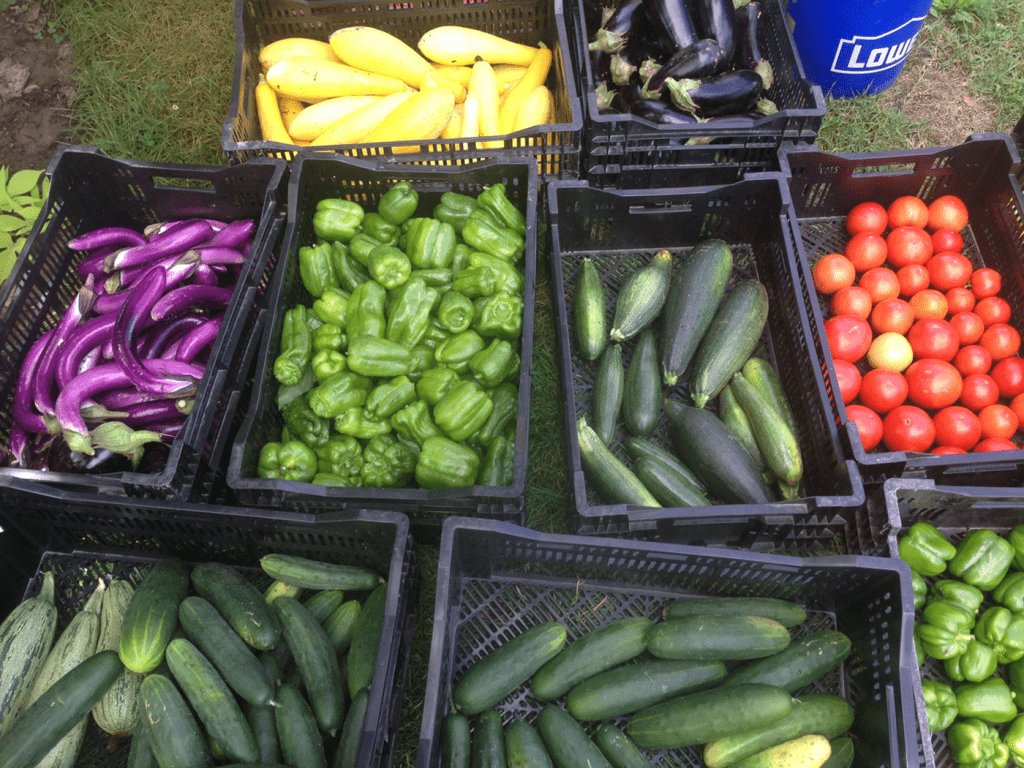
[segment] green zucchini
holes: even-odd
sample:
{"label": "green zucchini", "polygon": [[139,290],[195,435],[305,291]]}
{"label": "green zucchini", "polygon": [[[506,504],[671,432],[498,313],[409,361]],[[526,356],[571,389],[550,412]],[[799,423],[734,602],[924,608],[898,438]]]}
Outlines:
{"label": "green zucchini", "polygon": [[274,579],[267,587],[264,591],[264,596],[267,602],[270,603],[279,596],[286,595],[299,599],[303,593],[303,588],[288,583],[279,579]]}
{"label": "green zucchini", "polygon": [[854,755],[854,749],[852,739],[848,737],[835,738],[830,741],[831,753],[829,759],[819,768],[849,768],[853,761]]}
{"label": "green zucchini", "polygon": [[746,361],[741,369],[745,377],[765,395],[773,405],[776,411],[781,414],[784,420],[794,434],[798,432],[795,416],[785,393],[780,379],[775,369],[764,359],[752,356]]}
{"label": "green zucchini", "polygon": [[655,459],[646,456],[638,458],[634,466],[634,471],[637,477],[664,507],[698,507],[711,506],[711,502],[687,482],[686,476],[677,472],[671,467]]}
{"label": "green zucchini", "polygon": [[283,761],[286,765],[307,768],[327,768],[327,761],[323,740],[310,706],[297,688],[289,684],[284,684],[279,687],[275,698],[277,703],[274,709],[279,743]]}
{"label": "green zucchini", "polygon": [[351,706],[346,715],[332,764],[332,768],[357,768],[361,744],[361,738],[369,702],[369,688],[362,688],[353,699]]}
{"label": "green zucchini", "polygon": [[373,681],[385,618],[387,603],[387,584],[380,584],[366,599],[352,629],[351,639],[347,659],[347,682],[350,699],[354,699],[359,690],[370,687]]}
{"label": "green zucchini", "polygon": [[746,449],[717,416],[702,409],[688,406],[677,400],[667,400],[664,406],[671,426],[676,449],[682,463],[693,471],[705,485],[710,496],[728,503],[751,504],[765,504],[771,501],[770,491]]}
{"label": "green zucchini", "polygon": [[666,749],[697,745],[766,726],[790,713],[794,702],[785,690],[757,683],[727,688],[719,687],[678,697],[642,710],[634,715],[627,724],[626,732],[641,748]]}
{"label": "green zucchini", "polygon": [[595,360],[600,356],[607,342],[607,297],[594,263],[590,258],[583,258],[578,276],[573,306],[575,337],[580,356],[588,360]]}
{"label": "green zucchini", "polygon": [[660,507],[661,505],[634,473],[612,453],[594,430],[587,423],[585,417],[580,417],[577,423],[577,430],[581,465],[587,480],[595,485],[602,496],[609,502],[649,507]]}
{"label": "green zucchini", "polygon": [[613,440],[621,411],[624,397],[625,371],[623,364],[621,345],[613,344],[607,347],[601,355],[591,394],[591,415],[592,427],[605,446],[610,445]]}
{"label": "green zucchini", "polygon": [[[133,731],[137,722],[138,695],[143,676],[126,668],[92,710],[93,719],[102,730],[111,735],[129,733]],[[135,590],[127,580],[114,579],[105,587],[100,614],[100,627],[96,650],[118,650],[124,614]]]}
{"label": "green zucchini", "polygon": [[737,284],[723,300],[715,314],[693,358],[689,382],[690,397],[698,408],[702,408],[710,400],[717,397],[721,390],[748,359],[759,342],[768,314],[768,297],[764,287],[758,280],[748,279]]}
{"label": "green zucchini", "polygon": [[119,645],[119,653],[122,661],[127,668],[137,673],[144,674],[155,670],[163,659],[164,651],[175,631],[178,621],[178,606],[187,595],[189,583],[188,567],[180,558],[169,556],[158,562],[137,587],[124,615]]}
{"label": "green zucchini", "polygon": [[469,720],[466,716],[455,712],[449,712],[442,720],[441,728],[440,759],[440,768],[470,768],[470,754],[471,736]]}
{"label": "green zucchini", "polygon": [[316,592],[306,600],[302,602],[303,606],[312,614],[317,621],[323,624],[335,609],[336,610],[344,601],[344,592],[341,590],[321,590]]}
{"label": "green zucchini", "polygon": [[209,736],[213,738],[224,752],[225,756],[237,762],[257,762],[259,755],[254,736],[230,688],[208,659],[188,639],[178,638],[170,642],[166,650],[166,658],[173,677],[189,702]]}
{"label": "green zucchini", "polygon": [[760,616],[773,619],[787,628],[799,626],[808,618],[804,608],[796,603],[775,598],[716,596],[714,597],[695,597],[670,601],[663,610],[663,618],[669,619],[695,615],[731,615]]}
{"label": "green zucchini", "polygon": [[471,768],[507,768],[502,720],[501,715],[497,710],[489,709],[482,713],[477,719],[472,732],[470,762]]}
{"label": "green zucchini", "polygon": [[688,255],[684,263],[676,270],[677,276],[667,298],[661,323],[661,371],[665,386],[674,386],[686,370],[722,300],[733,267],[733,253],[725,242],[715,239],[708,239],[698,244]]}
{"label": "green zucchini", "polygon": [[801,639],[793,643],[776,655],[747,664],[733,671],[725,682],[726,686],[756,682],[774,685],[792,693],[816,681],[839,666],[850,654],[852,645],[849,637],[839,631],[826,630]]}
{"label": "green zucchini", "polygon": [[650,762],[636,744],[619,728],[609,723],[600,723],[594,731],[593,740],[613,768],[649,768]]}
{"label": "green zucchini", "polygon": [[831,756],[831,745],[826,737],[815,734],[810,734],[766,749],[735,764],[737,768],[820,768]]}
{"label": "green zucchini", "polygon": [[568,644],[552,659],[546,663],[532,676],[532,695],[543,702],[559,698],[585,679],[638,656],[646,650],[645,637],[652,624],[646,617],[627,617],[591,631]]}
{"label": "green zucchini", "polygon": [[748,417],[746,413],[737,401],[731,384],[727,384],[719,394],[718,405],[718,415],[727,428],[734,434],[750,455],[756,468],[763,474],[767,471],[764,459],[759,449]]}
{"label": "green zucchini", "polygon": [[649,264],[633,272],[622,285],[616,299],[612,326],[608,336],[612,342],[620,342],[633,337],[652,322],[661,311],[665,303],[669,288],[673,259],[672,255],[666,250],[661,250],[654,255]]}
{"label": "green zucchini", "polygon": [[709,615],[696,615],[662,621],[653,626],[647,636],[647,648],[657,658],[731,661],[765,657],[778,653],[790,644],[789,631],[780,623],[772,619],[755,616]]}
{"label": "green zucchini", "polygon": [[276,646],[281,636],[281,626],[275,613],[259,590],[234,568],[217,562],[207,562],[193,568],[190,579],[196,594],[211,603],[241,638],[249,645],[259,650],[268,650]]}
{"label": "green zucchini", "polygon": [[737,372],[732,379],[731,385],[737,400],[749,419],[751,428],[764,461],[771,474],[787,485],[794,486],[798,485],[803,473],[803,466],[800,448],[796,435],[789,429],[784,420],[761,391],[747,380],[741,372]]}
{"label": "green zucchini", "polygon": [[25,709],[0,741],[0,768],[22,768],[35,765],[78,723],[84,719],[124,668],[114,651],[103,651],[91,656],[65,674],[45,691],[33,704]]}
{"label": "green zucchini", "polygon": [[0,736],[4,735],[11,727],[23,709],[29,694],[55,638],[57,623],[57,612],[54,602],[54,578],[52,572],[46,571],[39,594],[18,604],[0,625]]}
{"label": "green zucchini", "polygon": [[[555,768],[541,737],[535,728],[525,720],[515,719],[506,724],[504,733],[506,758],[508,768]],[[441,768],[450,768],[443,763]]]}
{"label": "green zucchini", "polygon": [[478,660],[464,672],[455,684],[451,692],[451,699],[456,710],[467,715],[475,715],[489,709],[521,685],[564,647],[567,635],[565,627],[559,622],[550,621],[538,624],[509,639]]}
{"label": "green zucchini", "polygon": [[703,756],[707,768],[727,768],[767,748],[810,734],[818,734],[830,739],[838,737],[852,727],[854,716],[853,708],[843,697],[826,693],[811,693],[796,699],[789,714],[764,727],[714,740],[705,744]]}
{"label": "green zucchini", "polygon": [[723,662],[713,661],[646,659],[637,663],[618,667],[584,680],[573,688],[566,697],[566,709],[578,720],[600,720],[631,714],[674,697],[714,685],[725,678],[726,672]]}
{"label": "green zucchini", "polygon": [[661,404],[663,399],[658,365],[656,344],[653,331],[648,327],[641,331],[633,350],[629,365],[626,371],[622,408],[622,420],[627,432],[632,435],[644,437],[650,434],[657,424],[661,411]]}
{"label": "green zucchini", "polygon": [[625,439],[625,446],[630,455],[635,459],[643,457],[648,457],[664,465],[672,470],[674,474],[679,476],[696,491],[704,495],[707,489],[703,483],[692,471],[682,464],[677,456],[656,444],[650,439],[631,436]]}
{"label": "green zucchini", "polygon": [[336,652],[339,656],[347,652],[360,617],[362,612],[359,601],[351,600],[339,606],[323,623],[324,628],[327,633]]}
{"label": "green zucchini", "polygon": [[151,673],[144,678],[140,691],[142,710],[146,719],[151,748],[160,766],[184,766],[202,768],[212,765],[212,756],[206,739],[181,693],[169,678],[159,673]]}
{"label": "green zucchini", "polygon": [[542,707],[537,718],[537,727],[545,746],[554,763],[561,768],[611,768],[611,765],[580,724],[569,714],[557,706],[549,703]]}
{"label": "green zucchini", "polygon": [[270,576],[300,587],[319,590],[334,589],[349,591],[367,591],[373,589],[384,580],[372,570],[358,566],[324,562],[298,556],[276,553],[263,556],[260,560],[261,568]]}

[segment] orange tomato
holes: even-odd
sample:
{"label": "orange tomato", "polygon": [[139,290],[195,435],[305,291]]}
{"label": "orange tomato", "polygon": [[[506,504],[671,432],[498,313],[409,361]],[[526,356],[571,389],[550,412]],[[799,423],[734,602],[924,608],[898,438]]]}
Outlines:
{"label": "orange tomato", "polygon": [[968,224],[968,211],[962,200],[954,195],[944,195],[933,201],[928,207],[928,227],[933,230],[948,229],[959,232]]}
{"label": "orange tomato", "polygon": [[889,262],[898,268],[913,264],[925,264],[933,254],[933,246],[931,238],[923,228],[912,226],[901,226],[892,230],[886,238],[887,255]]}
{"label": "orange tomato", "polygon": [[948,303],[944,294],[938,290],[927,288],[916,293],[910,297],[909,302],[915,313],[915,319],[944,319],[948,311]]}
{"label": "orange tomato", "polygon": [[915,312],[909,303],[901,299],[888,299],[876,304],[871,311],[870,323],[874,331],[879,334],[890,332],[906,334],[915,322]]}
{"label": "orange tomato", "polygon": [[1021,347],[1021,337],[1018,331],[1010,325],[1003,323],[998,323],[987,327],[978,343],[992,354],[993,360],[998,361],[1016,355]]}
{"label": "orange tomato", "polygon": [[982,299],[988,297],[997,295],[1001,289],[1001,275],[997,270],[990,268],[982,267],[975,270],[971,279],[971,289],[977,299]]}
{"label": "orange tomato", "polygon": [[970,281],[973,270],[973,266],[968,258],[959,253],[948,251],[933,254],[927,262],[927,267],[930,277],[930,284],[937,289],[944,290],[966,286]]}
{"label": "orange tomato", "polygon": [[812,270],[812,276],[815,287],[822,294],[831,295],[843,288],[853,285],[856,278],[856,272],[853,264],[843,254],[832,253],[824,256],[816,262]]}
{"label": "orange tomato", "polygon": [[856,286],[847,286],[834,293],[830,304],[830,310],[833,315],[851,314],[866,320],[870,316],[872,309],[872,300],[870,294],[863,288]]}
{"label": "orange tomato", "polygon": [[862,232],[869,232],[881,235],[888,226],[888,215],[886,209],[878,203],[868,201],[856,205],[848,214],[846,220],[846,229],[851,236]]}
{"label": "orange tomato", "polygon": [[899,281],[895,272],[887,267],[876,267],[865,271],[857,282],[858,286],[866,290],[870,296],[872,303],[876,304],[887,299],[896,299],[900,294],[900,288]]}
{"label": "orange tomato", "polygon": [[885,263],[887,256],[887,248],[886,241],[879,235],[869,232],[862,232],[853,236],[847,243],[844,250],[844,254],[854,266],[857,272],[865,272],[870,269],[881,266]]}
{"label": "orange tomato", "polygon": [[1008,302],[1004,299],[998,296],[989,296],[978,301],[973,311],[981,318],[986,327],[999,323],[1007,323],[1011,316],[1011,308]]}
{"label": "orange tomato", "polygon": [[986,406],[978,414],[981,425],[982,438],[993,438],[1010,439],[1015,433],[1019,424],[1019,418],[1013,409],[1008,406],[998,403]]}

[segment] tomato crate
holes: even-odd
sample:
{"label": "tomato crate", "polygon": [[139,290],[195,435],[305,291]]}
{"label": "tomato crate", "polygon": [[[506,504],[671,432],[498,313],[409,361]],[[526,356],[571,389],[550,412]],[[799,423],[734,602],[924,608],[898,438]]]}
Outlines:
{"label": "tomato crate", "polygon": [[442,140],[324,146],[324,150],[360,158],[385,157],[391,162],[411,162],[462,166],[486,157],[535,157],[541,179],[579,178],[583,109],[578,96],[562,0],[491,0],[485,3],[468,3],[461,0],[419,0],[390,4],[351,0],[236,0],[234,19],[236,45],[230,111],[223,124],[222,147],[232,162],[242,162],[253,156],[295,157],[298,147],[266,141],[262,136],[254,94],[262,70],[258,57],[262,46],[287,37],[302,37],[324,41],[338,28],[357,25],[368,26],[390,33],[415,49],[420,38],[427,31],[440,25],[459,25],[483,31],[523,44],[536,46],[541,41],[553,50],[553,62],[546,84],[554,97],[554,123],[522,130],[499,140],[502,146],[488,149],[481,140],[457,142]]}
{"label": "tomato crate", "polygon": [[963,253],[976,266],[998,269],[1004,280],[999,294],[1011,307],[1010,325],[1024,332],[1024,274],[1019,266],[1024,255],[1024,198],[1015,175],[1020,157],[1008,134],[977,134],[958,146],[878,153],[830,154],[813,147],[788,146],[779,151],[781,170],[786,175],[799,227],[797,285],[811,323],[811,341],[825,370],[827,410],[849,444],[848,453],[856,459],[865,485],[872,488],[892,477],[931,478],[945,485],[994,486],[1020,484],[1024,465],[1024,450],[946,455],[886,450],[884,443],[872,451],[865,451],[838,391],[834,361],[824,328],[830,302],[815,291],[810,269],[825,254],[843,251],[848,237],[845,227],[846,214],[858,203],[871,200],[887,206],[898,197],[911,194],[929,202],[943,195],[954,195],[964,200],[970,220],[963,232]]}
{"label": "tomato crate", "polygon": [[[363,566],[378,572],[388,583],[382,632],[359,751],[359,765],[385,767],[392,763],[415,621],[419,573],[406,515],[392,511],[366,510],[314,517],[308,515],[159,500],[98,499],[92,495],[61,490],[10,477],[0,479],[0,525],[3,529],[0,552],[18,566],[0,597],[0,612],[4,616],[25,597],[37,594],[45,570],[55,574],[59,634],[86,600],[99,579],[122,578],[136,585],[161,556],[178,556],[191,566],[212,560],[236,567],[262,590],[272,581],[259,567],[259,557],[272,552]],[[131,739],[114,741],[90,719],[77,766],[124,766]],[[335,742],[325,739],[328,750]]]}
{"label": "tomato crate", "polygon": [[[0,335],[4,359],[10,363],[0,373],[0,472],[62,487],[107,494],[187,500],[206,500],[215,485],[226,432],[237,427],[235,403],[243,383],[237,375],[252,352],[252,340],[261,338],[271,279],[277,260],[275,251],[284,228],[285,161],[267,158],[239,167],[172,165],[110,158],[89,147],[64,147],[53,157],[48,170],[52,183],[41,214],[9,278],[0,290]],[[198,217],[227,220],[252,219],[259,225],[215,341],[191,413],[170,446],[148,447],[138,468],[117,456],[81,472],[67,459],[48,469],[16,466],[7,451],[14,423],[11,402],[22,364],[35,340],[57,324],[83,284],[75,268],[85,253],[68,248],[70,240],[107,225],[141,229],[153,223]]]}
{"label": "tomato crate", "polygon": [[[863,504],[863,490],[855,463],[844,457],[839,436],[826,406],[823,375],[809,340],[809,322],[794,284],[796,235],[783,176],[776,174],[749,174],[744,181],[722,186],[641,190],[594,189],[581,182],[550,182],[547,189],[552,243],[551,262],[565,415],[567,459],[576,508],[572,523],[578,533],[629,534],[707,544],[791,550],[831,547],[835,534],[844,526],[847,512]],[[592,389],[598,366],[579,355],[570,325],[583,259],[592,259],[606,291],[607,322],[610,329],[617,292],[632,272],[649,262],[655,250],[668,249],[677,265],[699,241],[719,237],[734,251],[730,288],[742,278],[759,278],[768,293],[768,320],[754,354],[769,361],[778,373],[796,419],[805,467],[803,498],[764,505],[720,504],[704,507],[662,509],[615,504],[601,498],[583,473],[576,424],[579,417],[591,417]],[[663,412],[649,439],[671,450],[670,426]],[[631,467],[624,442],[628,434],[620,422],[610,445],[611,452]],[[685,374],[673,388],[663,388],[664,397],[690,402]],[[623,363],[628,369],[635,342],[623,342]],[[660,319],[652,325],[658,339]]]}
{"label": "tomato crate", "polygon": [[[537,207],[538,185],[533,159],[486,160],[459,170],[448,166],[394,165],[384,162],[302,153],[294,162],[289,188],[289,222],[272,291],[271,312],[256,365],[255,383],[244,422],[233,440],[226,482],[239,503],[255,507],[272,507],[317,513],[364,507],[406,510],[417,533],[432,531],[435,540],[444,517],[453,513],[474,514],[522,523],[526,476],[536,271]],[[391,186],[402,180],[411,182],[420,196],[416,216],[430,216],[443,193],[450,190],[475,196],[487,186],[503,182],[508,199],[527,217],[527,230],[524,263],[523,330],[517,351],[520,358],[513,480],[510,486],[472,486],[430,490],[418,487],[402,488],[331,487],[280,479],[262,479],[257,476],[258,457],[263,444],[279,440],[284,420],[276,405],[279,384],[273,374],[273,363],[279,353],[284,311],[300,302],[310,306],[313,300],[303,285],[298,266],[298,248],[316,242],[311,220],[317,201],[325,197],[339,197],[361,203],[369,212]]]}
{"label": "tomato crate", "polygon": [[[451,707],[449,692],[454,684],[472,665],[526,629],[543,622],[558,621],[566,627],[568,643],[621,618],[640,617],[656,618],[667,600],[701,596],[761,596],[793,601],[805,608],[807,620],[791,630],[793,639],[824,630],[836,630],[850,636],[853,651],[843,665],[806,689],[843,695],[856,709],[854,736],[860,766],[919,766],[913,692],[916,669],[913,647],[913,607],[909,567],[888,558],[833,556],[802,558],[619,539],[543,533],[496,521],[453,518],[445,522],[441,543],[433,628],[417,768],[440,766],[440,724]],[[505,723],[517,717],[532,723],[541,705],[525,683],[495,705]],[[702,766],[700,746],[669,750],[643,750],[652,766]],[[610,721],[622,728],[625,716]],[[563,696],[554,705],[564,707]],[[588,734],[596,723],[587,723]]]}

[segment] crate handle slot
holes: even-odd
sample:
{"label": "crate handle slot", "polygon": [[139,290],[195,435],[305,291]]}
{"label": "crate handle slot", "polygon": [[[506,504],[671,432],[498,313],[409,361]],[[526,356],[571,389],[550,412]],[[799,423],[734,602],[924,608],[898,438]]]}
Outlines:
{"label": "crate handle slot", "polygon": [[897,176],[910,175],[914,173],[916,169],[916,163],[887,163],[878,165],[867,165],[857,166],[852,173],[852,177],[881,176]]}
{"label": "crate handle slot", "polygon": [[687,201],[677,203],[656,203],[649,205],[633,205],[629,207],[629,214],[657,214],[681,212],[685,213],[693,210],[692,204]]}

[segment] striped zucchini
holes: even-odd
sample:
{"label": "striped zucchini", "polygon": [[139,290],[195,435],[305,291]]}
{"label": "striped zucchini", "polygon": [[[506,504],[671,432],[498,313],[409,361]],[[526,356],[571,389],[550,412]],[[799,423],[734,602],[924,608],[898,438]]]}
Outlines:
{"label": "striped zucchini", "polygon": [[577,429],[581,464],[587,480],[595,485],[606,501],[648,507],[660,507],[661,505],[634,473],[611,452],[595,431],[586,421],[585,417],[580,417],[577,423]]}
{"label": "striped zucchini", "polygon": [[721,420],[737,438],[750,455],[758,471],[766,473],[766,467],[751,426],[750,421],[745,412],[736,399],[731,384],[727,384],[719,394],[718,407],[718,413]]}
{"label": "striped zucchini", "polygon": [[280,623],[275,613],[258,589],[234,568],[217,562],[205,562],[192,569],[190,579],[197,595],[209,601],[247,644],[259,650],[269,650],[277,645],[281,635]]}
{"label": "striped zucchini", "polygon": [[641,331],[633,350],[632,356],[626,372],[622,408],[622,419],[627,432],[632,435],[647,437],[656,426],[661,413],[662,391],[658,365],[656,344],[653,332],[649,327]]}
{"label": "striped zucchini", "polygon": [[749,421],[751,429],[765,463],[772,475],[787,485],[798,486],[803,473],[803,464],[799,443],[796,436],[790,429],[782,416],[760,389],[747,380],[742,372],[736,372],[731,381],[732,390]]}
{"label": "striped zucchini", "polygon": [[52,646],[56,632],[57,612],[54,603],[54,580],[52,572],[45,572],[39,595],[19,603],[0,626],[0,738],[7,732],[22,710],[37,676]]}
{"label": "striped zucchini", "polygon": [[666,507],[698,507],[711,506],[711,502],[701,493],[693,489],[685,474],[679,472],[673,467],[650,457],[642,456],[635,461],[634,470],[637,477],[657,500]]}
{"label": "striped zucchini", "polygon": [[797,430],[796,420],[792,409],[783,389],[781,381],[775,369],[764,359],[752,356],[744,364],[742,368],[743,375],[765,395],[781,415],[788,426],[795,434]]}
{"label": "striped zucchini", "polygon": [[626,438],[625,445],[628,452],[635,460],[644,457],[652,459],[672,471],[673,475],[677,476],[699,494],[703,496],[707,490],[703,482],[672,453],[656,444],[651,439],[630,436]]}
{"label": "striped zucchini", "polygon": [[324,562],[293,555],[281,554],[267,554],[260,559],[261,568],[270,576],[300,587],[319,590],[336,589],[351,591],[364,591],[373,589],[384,580],[372,570],[358,566]]}
{"label": "striped zucchini", "polygon": [[588,360],[595,360],[601,355],[607,342],[607,298],[593,259],[583,258],[577,284],[573,308],[574,317],[575,337],[580,355]]}
{"label": "striped zucchini", "polygon": [[624,398],[625,372],[620,344],[613,344],[606,347],[600,358],[597,372],[593,383],[591,395],[591,426],[604,445],[610,445],[614,437]]}
{"label": "striped zucchini", "polygon": [[655,319],[664,305],[668,294],[673,258],[667,250],[661,250],[656,253],[649,264],[631,274],[620,289],[616,300],[613,321],[609,336],[612,342],[620,342],[632,338]]}
{"label": "striped zucchini", "polygon": [[[143,676],[126,668],[92,711],[92,716],[101,729],[111,735],[129,733],[133,731],[137,722],[138,694]],[[135,590],[127,580],[115,579],[108,584],[104,592],[100,615],[100,627],[97,650],[118,650],[124,614]]]}

